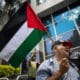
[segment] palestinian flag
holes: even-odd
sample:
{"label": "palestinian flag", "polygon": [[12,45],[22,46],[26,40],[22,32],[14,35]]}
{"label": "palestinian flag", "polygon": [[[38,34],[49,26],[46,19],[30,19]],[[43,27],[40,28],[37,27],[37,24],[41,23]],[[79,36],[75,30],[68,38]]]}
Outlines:
{"label": "palestinian flag", "polygon": [[22,61],[23,61],[25,57],[40,41],[45,34],[46,32],[46,28],[45,30],[44,26],[39,19],[35,14],[33,10],[32,9],[28,3],[27,6],[25,2],[22,7],[16,12],[3,29],[0,33],[0,58],[3,59],[13,66],[16,67],[18,67]]}

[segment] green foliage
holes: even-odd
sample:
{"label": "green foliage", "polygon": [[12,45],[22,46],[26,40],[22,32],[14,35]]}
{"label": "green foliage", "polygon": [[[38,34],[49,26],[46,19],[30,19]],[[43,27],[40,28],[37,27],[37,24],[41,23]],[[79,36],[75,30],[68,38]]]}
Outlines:
{"label": "green foliage", "polygon": [[21,69],[19,68],[15,68],[15,73],[14,71],[15,75],[21,74],[20,73]]}
{"label": "green foliage", "polygon": [[9,65],[0,65],[0,77],[6,77],[14,75],[18,75],[20,73],[21,69],[19,68],[15,68]]}

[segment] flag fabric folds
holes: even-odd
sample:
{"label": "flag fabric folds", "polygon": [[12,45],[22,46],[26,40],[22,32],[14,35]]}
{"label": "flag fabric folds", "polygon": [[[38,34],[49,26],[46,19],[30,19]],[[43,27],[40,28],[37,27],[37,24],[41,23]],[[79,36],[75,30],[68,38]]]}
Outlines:
{"label": "flag fabric folds", "polygon": [[22,7],[17,11],[5,26],[1,32],[0,33],[0,40],[1,38],[0,47],[0,58],[3,59],[13,66],[16,67],[18,67],[20,64],[24,59],[29,52],[39,43],[42,38],[46,33],[47,30],[46,29],[40,20],[36,15],[28,3],[24,3]]}

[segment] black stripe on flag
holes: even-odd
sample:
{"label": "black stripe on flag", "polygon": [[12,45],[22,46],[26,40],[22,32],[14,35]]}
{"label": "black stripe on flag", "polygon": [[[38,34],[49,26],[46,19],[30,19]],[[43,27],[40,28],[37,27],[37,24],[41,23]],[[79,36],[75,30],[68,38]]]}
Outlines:
{"label": "black stripe on flag", "polygon": [[20,8],[12,17],[4,27],[0,33],[0,52],[8,42],[13,36],[21,26],[25,21],[27,17],[26,16],[26,3],[24,3]]}

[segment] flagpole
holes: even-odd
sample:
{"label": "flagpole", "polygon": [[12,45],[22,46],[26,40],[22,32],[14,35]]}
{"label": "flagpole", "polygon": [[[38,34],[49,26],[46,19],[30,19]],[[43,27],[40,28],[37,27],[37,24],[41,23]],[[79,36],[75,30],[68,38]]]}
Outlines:
{"label": "flagpole", "polygon": [[[57,31],[56,33],[56,29],[55,26],[56,28],[54,20],[52,17],[52,13],[51,15],[51,19],[52,23],[54,26],[53,25],[55,36],[56,36],[56,40],[58,40]],[[48,38],[52,41],[53,44],[54,42],[51,36],[50,35],[49,31],[47,29],[47,34]]]}
{"label": "flagpole", "polygon": [[56,39],[57,40],[58,40],[58,36],[57,35],[55,23],[51,12],[51,19],[54,30],[55,35]]}
{"label": "flagpole", "polygon": [[49,39],[50,39],[53,44],[54,42],[51,36],[50,35],[48,29],[47,31],[47,35]]}

